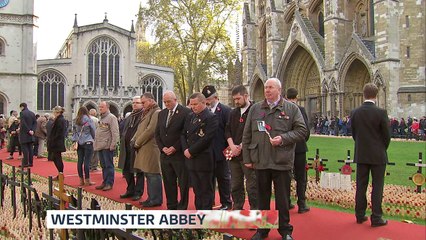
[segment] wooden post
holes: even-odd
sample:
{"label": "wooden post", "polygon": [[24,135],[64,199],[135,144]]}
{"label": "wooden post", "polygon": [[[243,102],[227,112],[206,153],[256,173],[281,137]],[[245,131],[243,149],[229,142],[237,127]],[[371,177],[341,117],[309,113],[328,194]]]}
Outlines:
{"label": "wooden post", "polygon": [[[55,195],[59,198],[60,202],[60,210],[66,210],[65,205],[66,203],[71,201],[71,196],[65,191],[64,186],[64,178],[63,173],[59,173],[58,177],[59,181],[59,189],[57,188],[54,189],[54,195]],[[65,240],[66,238],[66,229],[61,229],[60,234],[60,236],[61,240]]]}

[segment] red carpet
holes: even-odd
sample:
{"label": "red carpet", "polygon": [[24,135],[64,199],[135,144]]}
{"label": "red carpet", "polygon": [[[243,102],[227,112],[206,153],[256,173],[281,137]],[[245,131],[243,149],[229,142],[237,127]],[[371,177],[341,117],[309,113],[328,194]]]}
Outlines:
{"label": "red carpet", "polygon": [[[368,221],[360,225],[355,223],[355,218],[353,214],[315,208],[311,208],[310,212],[303,214],[298,214],[296,209],[291,210],[291,223],[294,227],[293,237],[296,239],[315,239],[320,240],[324,239],[367,240],[385,239],[402,240],[426,240],[426,227],[421,225],[409,224],[390,220],[388,226],[376,228],[371,228]],[[127,202],[139,207],[138,202],[120,200],[119,195],[125,192],[126,184],[120,173],[116,173],[115,182],[113,190],[105,192],[97,190],[94,187],[102,182],[102,176],[101,171],[91,173],[91,180],[97,183],[95,186],[85,187],[85,190],[114,200],[120,202]],[[56,176],[57,172],[54,164],[46,159],[38,159],[34,158],[34,167],[31,169],[33,173],[43,176]],[[79,184],[76,163],[72,162],[65,162],[65,183],[76,188]],[[249,238],[255,231],[241,230],[221,230],[221,232],[227,232],[235,236],[242,238]],[[21,161],[17,159],[17,152],[14,160],[4,160],[8,155],[4,149],[0,151],[0,157],[6,165],[19,166]],[[268,239],[281,239],[276,230],[271,230],[270,234]],[[195,209],[193,202],[193,196],[191,191],[190,209]],[[151,209],[166,209],[164,195],[164,204],[160,207]],[[141,200],[145,200],[147,196],[146,190]],[[219,199],[218,192],[216,198]]]}

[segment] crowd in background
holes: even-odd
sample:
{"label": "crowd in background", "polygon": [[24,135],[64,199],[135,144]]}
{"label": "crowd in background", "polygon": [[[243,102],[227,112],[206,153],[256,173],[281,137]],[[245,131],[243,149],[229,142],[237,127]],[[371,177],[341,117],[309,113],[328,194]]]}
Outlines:
{"label": "crowd in background", "polygon": [[[412,139],[421,140],[426,140],[426,116],[421,117],[420,120],[416,117],[409,116],[406,121],[404,118],[399,119],[395,117],[390,117],[390,121],[391,137],[394,138]],[[346,116],[342,118],[335,116],[330,118],[322,116],[315,116],[313,120],[312,119],[311,130],[316,134],[324,135],[343,136],[351,136],[351,121],[350,116]]]}

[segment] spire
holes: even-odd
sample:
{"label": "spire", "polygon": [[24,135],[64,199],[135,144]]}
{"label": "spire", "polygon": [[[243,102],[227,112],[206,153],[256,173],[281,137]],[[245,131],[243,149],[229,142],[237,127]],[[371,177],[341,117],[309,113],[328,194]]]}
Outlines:
{"label": "spire", "polygon": [[77,20],[77,14],[75,13],[74,25],[73,26],[74,28],[78,27]]}
{"label": "spire", "polygon": [[240,55],[240,32],[239,17],[238,17],[236,21],[236,56],[239,61]]}
{"label": "spire", "polygon": [[133,33],[135,33],[134,25],[134,21],[132,20],[131,28],[130,32]]}
{"label": "spire", "polygon": [[108,22],[107,13],[106,11],[105,13],[105,17],[103,21],[105,23],[107,23]]}

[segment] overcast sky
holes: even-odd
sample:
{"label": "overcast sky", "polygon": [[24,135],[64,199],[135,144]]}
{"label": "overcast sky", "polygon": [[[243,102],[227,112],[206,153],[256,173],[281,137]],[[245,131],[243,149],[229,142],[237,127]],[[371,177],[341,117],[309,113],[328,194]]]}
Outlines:
{"label": "overcast sky", "polygon": [[35,0],[35,15],[38,16],[38,29],[36,34],[37,42],[37,59],[50,59],[55,58],[57,53],[72,29],[74,21],[74,14],[77,13],[77,18],[79,26],[102,22],[105,16],[106,11],[110,23],[130,31],[131,21],[136,19],[135,15],[137,14],[139,8],[139,4],[145,0],[71,0]]}

